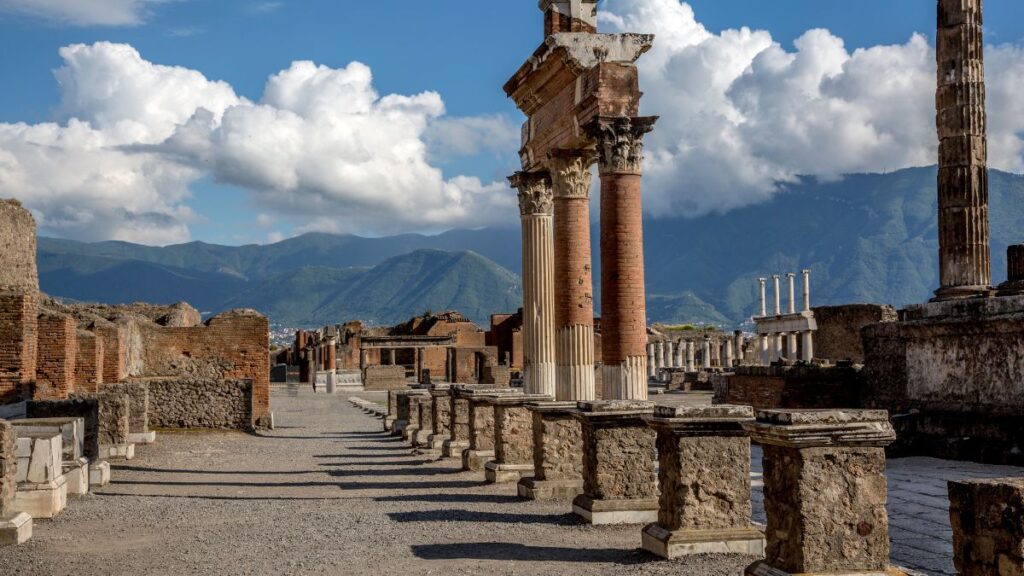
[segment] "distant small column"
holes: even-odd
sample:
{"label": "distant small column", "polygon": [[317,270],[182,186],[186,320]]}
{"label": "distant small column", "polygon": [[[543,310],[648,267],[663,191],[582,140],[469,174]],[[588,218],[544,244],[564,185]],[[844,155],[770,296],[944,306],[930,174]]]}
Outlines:
{"label": "distant small column", "polygon": [[770,365],[779,359],[779,333],[770,333],[768,336],[768,358],[766,364]]}
{"label": "distant small column", "polygon": [[735,354],[741,365],[744,359],[745,338],[742,331],[736,330],[734,333],[734,338]]}
{"label": "distant small column", "polygon": [[772,347],[769,335],[765,334],[760,334],[758,337],[758,348],[761,365],[766,366],[771,365],[771,349]]}
{"label": "distant small column", "polygon": [[675,351],[675,355],[674,366],[678,368],[685,368],[685,341],[681,340],[676,343]]}
{"label": "distant small column", "polygon": [[335,372],[337,368],[337,361],[336,357],[337,349],[337,337],[330,337],[328,341],[327,356],[327,370],[331,372]]}
{"label": "distant small column", "polygon": [[774,292],[773,296],[774,298],[774,313],[776,316],[781,315],[782,311],[781,304],[781,293],[780,276],[776,274],[772,276]]}
{"label": "distant small column", "polygon": [[788,339],[787,346],[787,358],[791,361],[795,362],[799,360],[798,347],[798,332],[791,332],[787,334]]}
{"label": "distant small column", "polygon": [[671,340],[665,341],[666,350],[665,359],[665,363],[667,368],[675,368],[675,353],[674,344]]}
{"label": "distant small column", "polygon": [[389,349],[389,363],[392,367],[396,365],[396,351],[394,348],[390,348],[392,349]]}
{"label": "distant small column", "polygon": [[695,355],[695,344],[693,340],[688,340],[685,342],[686,348],[686,372],[696,372]]}
{"label": "distant small column", "polygon": [[802,360],[809,363],[813,361],[814,355],[813,332],[809,330],[802,333]]}
{"label": "distant small column", "polygon": [[723,367],[727,370],[731,369],[734,365],[734,361],[733,340],[727,338],[724,343],[724,356]]}
{"label": "distant small column", "polygon": [[789,294],[788,309],[788,314],[796,314],[795,288],[795,273],[787,273],[788,289]]}
{"label": "distant small column", "polygon": [[703,342],[702,355],[702,366],[705,370],[709,370],[711,367],[711,351],[710,338],[705,337]]}
{"label": "distant small column", "polygon": [[811,312],[810,297],[810,270],[805,268],[802,272],[803,278],[803,312]]}
{"label": "distant small column", "polygon": [[654,343],[649,342],[647,346],[648,356],[648,378],[653,380],[656,376],[656,360],[655,347]]}
{"label": "distant small column", "polygon": [[655,343],[655,373],[657,376],[657,371],[664,367],[664,345],[663,341],[658,341],[660,342]]}
{"label": "distant small column", "polygon": [[760,317],[767,317],[767,301],[766,288],[767,278],[758,278],[760,294]]}

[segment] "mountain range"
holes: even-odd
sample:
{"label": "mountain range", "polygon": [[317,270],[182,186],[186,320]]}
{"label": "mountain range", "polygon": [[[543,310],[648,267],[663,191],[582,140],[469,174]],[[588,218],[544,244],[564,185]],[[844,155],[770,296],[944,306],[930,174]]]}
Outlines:
{"label": "mountain range", "polygon": [[[457,309],[482,325],[493,312],[514,311],[521,303],[519,231],[513,227],[455,230],[434,236],[411,234],[379,238],[310,233],[270,245],[223,246],[197,242],[157,248],[116,241],[88,243],[42,237],[37,240],[41,290],[68,299],[117,303],[136,301],[169,302],[185,300],[209,314],[233,307],[254,307],[275,322],[292,326],[311,326],[357,318],[376,324],[394,324],[427,310]],[[803,180],[782,187],[767,203],[691,218],[645,218],[645,255],[649,322],[697,322],[734,326],[752,315],[757,307],[757,277],[812,269],[812,300],[815,305],[868,302],[902,305],[924,301],[937,286],[936,168],[912,168],[891,173],[851,175],[834,181]],[[1024,176],[990,171],[990,201],[994,281],[1005,278],[1005,246],[1024,241]],[[600,278],[598,243],[595,236],[595,279]]]}

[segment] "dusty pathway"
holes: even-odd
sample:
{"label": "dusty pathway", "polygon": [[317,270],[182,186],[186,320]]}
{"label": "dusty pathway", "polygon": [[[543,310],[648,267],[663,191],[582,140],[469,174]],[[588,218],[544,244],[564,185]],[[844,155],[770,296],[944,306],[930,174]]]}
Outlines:
{"label": "dusty pathway", "polygon": [[[92,496],[72,501],[57,520],[37,522],[33,541],[21,547],[0,549],[0,574],[98,576],[280,574],[488,574],[680,574],[682,563],[661,562],[639,551],[639,527],[596,528],[580,525],[567,512],[567,504],[519,503],[512,486],[485,486],[479,474],[458,472],[455,462],[433,462],[413,453],[406,445],[379,432],[380,423],[353,407],[342,397],[313,396],[307,389],[276,388],[272,399],[278,429],[262,438],[238,433],[161,434],[156,445],[141,448],[138,458],[114,470],[115,482]],[[691,559],[686,574],[735,576],[750,560],[742,558]]]}

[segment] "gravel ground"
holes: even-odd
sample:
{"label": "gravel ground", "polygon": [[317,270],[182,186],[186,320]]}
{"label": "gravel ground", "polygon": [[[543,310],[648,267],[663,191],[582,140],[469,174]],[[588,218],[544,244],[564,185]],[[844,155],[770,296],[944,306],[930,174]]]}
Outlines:
{"label": "gravel ground", "polygon": [[0,548],[0,575],[119,575],[352,574],[356,575],[419,574],[575,574],[736,576],[754,558],[738,556],[703,556],[681,561],[665,562],[639,550],[640,526],[594,527],[579,524],[568,511],[568,503],[519,502],[513,485],[487,486],[479,473],[462,473],[456,463],[413,452],[407,445],[380,432],[380,422],[348,404],[344,395],[314,397],[308,388],[274,388],[272,402],[278,429],[260,436],[224,432],[160,433],[156,445],[139,447],[135,460],[114,467],[112,484],[89,496],[72,500],[57,520],[36,522],[33,540],[20,547]]}

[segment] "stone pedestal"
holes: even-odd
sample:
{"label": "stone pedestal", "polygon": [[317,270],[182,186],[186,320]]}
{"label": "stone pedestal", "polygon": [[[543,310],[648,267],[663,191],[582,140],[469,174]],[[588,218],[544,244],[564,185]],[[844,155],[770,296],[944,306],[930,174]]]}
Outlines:
{"label": "stone pedestal", "polygon": [[135,453],[135,445],[130,443],[123,443],[125,444],[120,444],[105,446],[101,446],[101,454],[109,460],[130,460],[134,459]]}
{"label": "stone pedestal", "polygon": [[135,433],[129,433],[129,443],[146,445],[155,443],[156,439],[156,431],[147,431],[149,432]]}
{"label": "stone pedestal", "polygon": [[591,524],[644,524],[657,521],[658,512],[658,481],[655,469],[655,432],[645,423],[644,416],[654,413],[654,404],[648,401],[608,401],[580,402],[574,416],[582,426],[584,492],[573,500],[573,512]]}
{"label": "stone pedestal", "polygon": [[470,471],[483,471],[487,462],[494,459],[495,453],[495,412],[492,400],[500,396],[507,396],[513,394],[522,394],[517,390],[507,389],[467,389],[465,393],[469,401],[468,410],[469,425],[468,430],[469,444],[462,454],[462,469]]}
{"label": "stone pedestal", "polygon": [[765,559],[748,567],[746,574],[752,576],[799,575],[850,575],[878,576],[900,573],[889,566],[888,519],[886,509],[885,447],[896,438],[885,411],[861,410],[758,411],[757,422],[744,424],[751,437],[763,447],[764,499],[767,516],[767,543]]}
{"label": "stone pedestal", "polygon": [[953,532],[954,563],[958,574],[967,576],[1008,575],[1024,574],[1024,478],[1003,478],[995,479],[952,481],[948,485],[950,500],[950,515]]}
{"label": "stone pedestal", "polygon": [[34,519],[45,518],[55,518],[67,505],[67,483],[64,475],[60,475],[51,480],[43,482],[19,482],[12,507],[13,510],[27,514]]}
{"label": "stone pedestal", "polygon": [[22,512],[16,512],[6,515],[0,515],[0,547],[4,546],[19,545],[29,540],[32,536],[33,520],[30,515]]}
{"label": "stone pedestal", "polygon": [[89,482],[90,488],[102,487],[108,485],[111,477],[110,470],[110,464],[106,461],[99,461],[97,462],[92,462],[89,466]]}
{"label": "stone pedestal", "polygon": [[654,554],[669,559],[695,554],[710,553],[733,553],[763,556],[765,545],[763,532],[751,522],[750,440],[741,423],[754,421],[754,409],[748,406],[717,405],[705,407],[676,407],[656,406],[654,415],[647,417],[648,425],[656,431],[659,462],[660,505],[657,522],[647,525],[642,532],[642,547]]}
{"label": "stone pedestal", "polygon": [[449,428],[450,438],[442,442],[442,457],[447,458],[461,458],[462,452],[469,447],[469,399],[464,393],[465,388],[453,386],[450,391]]}
{"label": "stone pedestal", "polygon": [[532,416],[533,448],[533,476],[522,478],[518,484],[518,494],[522,499],[536,500],[571,499],[583,492],[582,462],[582,433],[580,423],[572,416],[577,408],[577,402],[543,402],[526,405]]}
{"label": "stone pedestal", "polygon": [[387,393],[388,404],[387,405],[387,413],[383,420],[383,428],[385,432],[391,432],[397,417],[398,408],[397,405],[397,395],[398,391],[390,390]]}
{"label": "stone pedestal", "polygon": [[491,402],[494,407],[495,419],[495,459],[485,464],[485,478],[488,483],[502,483],[517,482],[523,477],[533,475],[533,419],[527,407],[530,403],[552,401],[552,397],[541,394],[523,394],[518,395],[494,398]]}
{"label": "stone pedestal", "polygon": [[427,445],[429,437],[433,434],[433,397],[428,394],[420,398],[417,402],[418,412],[419,412],[418,419],[419,426],[415,433],[410,435],[409,439],[413,446],[418,447],[423,447]]}
{"label": "stone pedestal", "polygon": [[67,483],[67,494],[70,496],[81,496],[89,493],[89,465],[88,460],[83,457],[76,460],[62,462],[62,471]]}
{"label": "stone pedestal", "polygon": [[432,399],[432,412],[431,433],[427,440],[427,446],[432,450],[442,450],[444,441],[451,439],[450,429],[451,421],[451,393],[450,386],[445,383],[431,386],[430,392]]}

